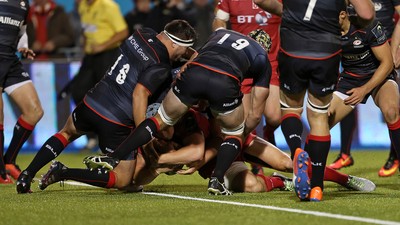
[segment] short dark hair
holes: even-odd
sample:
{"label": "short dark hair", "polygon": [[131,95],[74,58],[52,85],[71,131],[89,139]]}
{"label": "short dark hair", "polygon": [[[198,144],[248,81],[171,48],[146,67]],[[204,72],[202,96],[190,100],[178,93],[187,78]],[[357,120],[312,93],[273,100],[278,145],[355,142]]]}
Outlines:
{"label": "short dark hair", "polygon": [[194,41],[197,39],[197,35],[195,30],[187,21],[183,20],[174,20],[170,22],[164,27],[164,30],[173,35],[181,39],[186,40],[193,39]]}

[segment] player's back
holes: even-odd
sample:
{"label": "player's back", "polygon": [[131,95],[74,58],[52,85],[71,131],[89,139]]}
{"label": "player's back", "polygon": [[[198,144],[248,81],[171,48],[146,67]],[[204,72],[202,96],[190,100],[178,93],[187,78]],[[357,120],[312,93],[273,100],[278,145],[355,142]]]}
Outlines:
{"label": "player's back", "polygon": [[328,0],[321,1],[307,0],[284,0],[283,3],[284,6],[283,11],[281,29],[281,49],[286,53],[301,57],[323,58],[340,53],[340,38],[339,15],[340,11],[345,9],[345,2],[341,0],[328,1]]}
{"label": "player's back", "polygon": [[[263,48],[255,41],[251,38],[234,31],[225,29],[219,29],[212,34],[206,44],[198,51],[199,55],[194,60],[194,62],[200,63],[211,67],[217,70],[231,74],[241,80],[245,78],[250,69],[253,69],[258,66],[263,69],[262,63],[263,64],[269,63],[267,54]],[[262,58],[262,62],[260,62],[259,58]]]}
{"label": "player's back", "polygon": [[[154,79],[156,72],[160,83],[169,83],[163,86],[168,88],[172,78],[169,74],[171,67],[169,63],[169,57],[167,49],[156,37],[157,33],[149,29],[146,29],[137,31],[126,40],[120,47],[120,55],[116,60],[100,82],[92,89],[87,94],[84,101],[91,106],[95,110],[102,115],[112,120],[128,125],[133,125],[132,100],[132,94],[134,89],[138,83],[142,83],[152,94],[156,91],[146,85],[153,83],[151,79]],[[159,85],[156,81],[153,85]]]}

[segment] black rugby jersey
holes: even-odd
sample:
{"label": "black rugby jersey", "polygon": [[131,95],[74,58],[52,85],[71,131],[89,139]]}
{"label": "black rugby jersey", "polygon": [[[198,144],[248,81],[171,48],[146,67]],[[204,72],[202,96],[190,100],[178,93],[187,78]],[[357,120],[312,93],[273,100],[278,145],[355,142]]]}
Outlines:
{"label": "black rugby jersey", "polygon": [[240,82],[245,78],[254,78],[253,84],[257,86],[268,87],[271,74],[271,68],[266,51],[255,41],[251,38],[234,31],[225,29],[219,29],[212,34],[207,42],[198,52],[198,56],[193,61],[197,63],[205,65],[217,71],[221,71],[235,77]]}
{"label": "black rugby jersey", "polygon": [[379,20],[385,29],[386,33],[386,36],[390,39],[393,33],[395,26],[393,18],[395,11],[395,7],[399,5],[400,5],[400,0],[373,0],[374,5],[376,13],[376,19]]}
{"label": "black rugby jersey", "polygon": [[341,37],[342,43],[342,65],[345,72],[350,73],[356,76],[360,76],[364,77],[368,76],[372,76],[377,68],[379,67],[380,63],[376,58],[373,53],[371,47],[378,46],[384,44],[387,40],[384,29],[379,21],[375,20],[372,25],[368,27],[361,30],[357,30],[352,24],[350,27],[349,32]]}
{"label": "black rugby jersey", "polygon": [[156,38],[157,33],[153,30],[149,29],[138,30],[120,45],[120,55],[114,63],[106,73],[102,80],[93,88],[89,90],[85,98],[85,103],[90,107],[103,116],[115,122],[121,123],[127,126],[134,126],[132,106],[132,97],[133,91],[138,83],[146,87],[151,94],[148,103],[149,104],[159,101],[160,96],[164,94],[171,84],[172,80],[170,61],[167,49],[160,40]]}
{"label": "black rugby jersey", "polygon": [[283,0],[283,12],[280,32],[281,38],[281,50],[294,56],[316,58],[324,58],[336,54],[340,52],[340,37],[339,14],[341,10],[345,9],[345,1],[337,0],[311,1],[309,0]]}
{"label": "black rugby jersey", "polygon": [[20,30],[23,25],[26,25],[26,22],[29,9],[29,4],[28,0],[0,0],[0,55],[5,56],[9,56],[14,57],[17,50],[17,46],[19,39]]}

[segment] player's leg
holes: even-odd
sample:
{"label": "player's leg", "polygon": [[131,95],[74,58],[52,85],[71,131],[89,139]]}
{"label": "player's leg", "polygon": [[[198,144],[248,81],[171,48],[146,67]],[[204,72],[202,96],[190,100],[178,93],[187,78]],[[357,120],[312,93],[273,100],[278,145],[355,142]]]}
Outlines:
{"label": "player's leg", "polygon": [[[398,87],[394,80],[389,79],[373,93],[374,100],[376,104],[381,110],[383,114],[385,120],[388,126],[390,139],[393,146],[396,152],[397,156],[400,155],[400,130],[399,107],[399,96]],[[388,171],[390,175],[394,174],[397,168],[393,167],[392,171]]]}
{"label": "player's leg", "polygon": [[34,128],[38,121],[42,118],[43,114],[43,110],[40,103],[36,90],[31,81],[26,81],[21,83],[9,86],[5,90],[17,105],[22,113],[14,127],[13,135],[10,143],[4,158],[5,163],[14,179],[17,179],[20,173],[19,169],[16,165],[16,159],[19,152],[21,148],[26,141],[30,136]]}
{"label": "player's leg", "polygon": [[[37,153],[32,161],[24,171],[19,175],[17,182],[17,193],[26,193],[30,192],[30,187],[32,180],[35,176],[38,171],[48,163],[52,160],[56,158],[65,148],[69,143],[82,135],[83,134],[76,129],[73,119],[71,114],[65,124],[63,128],[57,133],[48,139],[42,146]],[[84,114],[82,110],[82,104],[73,111],[78,115],[74,118],[80,118],[81,123],[85,123],[85,119],[82,120],[80,117],[81,114]]]}

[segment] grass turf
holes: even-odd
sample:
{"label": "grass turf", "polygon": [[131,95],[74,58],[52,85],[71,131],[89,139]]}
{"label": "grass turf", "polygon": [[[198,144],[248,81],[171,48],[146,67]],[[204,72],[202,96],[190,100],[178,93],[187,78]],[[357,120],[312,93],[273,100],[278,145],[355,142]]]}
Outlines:
{"label": "grass turf", "polygon": [[[50,185],[44,192],[37,189],[37,181],[31,185],[34,193],[21,195],[16,194],[15,185],[0,185],[0,224],[10,225],[37,224],[211,224],[215,225],[222,224],[305,224],[309,225],[318,224],[368,224],[367,222],[353,221],[349,219],[325,217],[322,213],[320,216],[262,208],[223,204],[219,202],[209,202],[189,200],[150,195],[139,193],[124,193],[119,191],[66,184],[62,187],[57,184]],[[400,182],[399,171],[394,176],[386,178],[379,178],[377,172],[387,158],[388,151],[354,151],[355,166],[342,169],[341,172],[367,178],[376,183],[377,187],[376,191],[371,193],[364,193],[346,190],[338,185],[330,182],[325,182],[324,199],[321,203],[300,202],[293,192],[274,191],[267,193],[236,193],[232,196],[209,196],[206,191],[208,182],[196,174],[191,176],[174,176],[160,175],[152,184],[145,187],[145,192],[164,193],[205,199],[262,205],[301,210],[306,213],[312,211],[388,221],[393,221],[385,224],[400,224]],[[78,167],[83,168],[82,159],[85,155],[79,154],[62,154],[58,159],[69,167]],[[34,156],[30,154],[21,154],[18,158],[18,164],[24,169]],[[328,164],[336,157],[337,152],[332,151],[328,159]],[[50,166],[46,165],[37,175],[44,174]],[[274,170],[264,169],[266,174],[271,174]]]}

